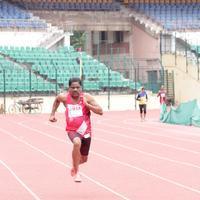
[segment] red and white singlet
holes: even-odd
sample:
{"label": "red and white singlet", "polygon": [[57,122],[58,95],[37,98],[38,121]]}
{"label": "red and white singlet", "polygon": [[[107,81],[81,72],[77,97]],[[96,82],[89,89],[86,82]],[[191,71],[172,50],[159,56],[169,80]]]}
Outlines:
{"label": "red and white singlet", "polygon": [[166,95],[165,91],[160,90],[159,92],[160,100],[160,104],[164,104],[166,101]]}
{"label": "red and white singlet", "polygon": [[66,118],[66,131],[69,132],[76,132],[83,136],[83,137],[87,137],[91,136],[91,124],[90,115],[91,115],[90,111],[86,106],[84,102],[83,93],[81,93],[78,103],[74,104],[72,100],[71,96],[68,92],[67,94],[66,103],[66,113],[65,111]]}

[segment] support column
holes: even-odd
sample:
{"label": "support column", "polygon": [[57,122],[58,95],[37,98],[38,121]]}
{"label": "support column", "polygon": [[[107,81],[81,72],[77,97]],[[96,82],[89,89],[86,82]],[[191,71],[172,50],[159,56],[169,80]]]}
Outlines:
{"label": "support column", "polygon": [[91,31],[86,31],[86,38],[85,49],[88,54],[92,55],[92,35]]}

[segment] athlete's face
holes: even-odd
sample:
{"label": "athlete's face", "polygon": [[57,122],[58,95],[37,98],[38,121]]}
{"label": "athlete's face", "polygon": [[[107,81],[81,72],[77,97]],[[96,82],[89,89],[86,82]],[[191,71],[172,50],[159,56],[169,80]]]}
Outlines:
{"label": "athlete's face", "polygon": [[74,98],[80,97],[79,96],[82,90],[81,85],[80,86],[79,82],[72,82],[72,84],[70,86],[68,92],[69,90],[70,95]]}

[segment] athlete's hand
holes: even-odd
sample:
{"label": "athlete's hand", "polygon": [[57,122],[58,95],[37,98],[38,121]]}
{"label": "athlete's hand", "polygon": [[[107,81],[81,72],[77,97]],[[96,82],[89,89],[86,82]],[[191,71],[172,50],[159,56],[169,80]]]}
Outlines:
{"label": "athlete's hand", "polygon": [[86,107],[90,110],[91,110],[91,107],[94,107],[88,102],[86,101],[84,102]]}
{"label": "athlete's hand", "polygon": [[52,122],[56,122],[58,120],[54,117],[56,116],[50,116],[49,121]]}
{"label": "athlete's hand", "polygon": [[90,108],[88,107],[89,105],[89,104],[86,98],[84,96],[84,103],[86,107]]}
{"label": "athlete's hand", "polygon": [[84,102],[86,107],[90,106],[89,105],[89,103],[85,100]]}

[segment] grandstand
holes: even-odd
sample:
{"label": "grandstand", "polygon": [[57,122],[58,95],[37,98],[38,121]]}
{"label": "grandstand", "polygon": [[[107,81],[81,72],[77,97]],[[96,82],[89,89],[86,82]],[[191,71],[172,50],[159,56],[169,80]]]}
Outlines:
{"label": "grandstand", "polygon": [[[2,83],[0,89],[1,95],[24,95],[52,95],[66,88],[69,78],[73,76],[80,76],[83,71],[84,77],[84,90],[99,94],[107,92],[118,93],[135,93],[143,85],[151,92],[156,93],[161,84],[165,85],[170,99],[174,102],[179,102],[190,100],[193,90],[182,90],[182,85],[192,88],[199,88],[200,84],[199,56],[200,46],[197,35],[199,30],[199,20],[200,0],[125,0],[121,1],[111,0],[0,0],[0,78]],[[75,30],[85,32],[86,40],[80,53],[71,44],[70,39]],[[194,98],[200,98],[196,93]]]}
{"label": "grandstand", "polygon": [[[18,78],[22,76],[21,82],[28,86],[29,80],[28,72],[30,71],[31,75],[31,91],[36,92],[45,92],[55,90],[55,85],[57,82],[58,87],[62,87],[67,86],[70,77],[78,77],[80,74],[80,67],[76,60],[79,56],[79,53],[74,50],[73,47],[64,47],[60,48],[56,51],[48,51],[47,49],[38,47],[38,48],[31,47],[25,48],[21,47],[7,48],[4,47],[0,48],[2,62],[1,63],[4,68],[9,69],[13,72],[18,71],[14,74],[5,78],[11,77],[5,81],[9,83],[7,92],[14,92],[23,91],[21,85],[22,84],[18,85]],[[85,80],[84,81],[84,86],[85,90],[98,91],[105,87],[118,88],[134,87],[133,81],[127,80],[118,72],[110,70],[110,79],[109,84],[107,78],[107,72],[108,70],[106,66],[90,56],[86,54],[82,54],[82,60],[85,66],[84,69]],[[13,60],[5,60],[3,56],[6,57]],[[29,87],[28,87],[23,90],[28,91]],[[17,65],[14,63],[19,63]]]}
{"label": "grandstand", "polygon": [[18,7],[13,5],[6,1],[0,1],[0,19],[1,17],[0,24],[0,28],[33,28],[42,29],[46,28],[46,23],[33,17],[31,13],[29,13]]}

